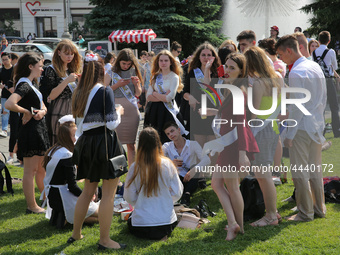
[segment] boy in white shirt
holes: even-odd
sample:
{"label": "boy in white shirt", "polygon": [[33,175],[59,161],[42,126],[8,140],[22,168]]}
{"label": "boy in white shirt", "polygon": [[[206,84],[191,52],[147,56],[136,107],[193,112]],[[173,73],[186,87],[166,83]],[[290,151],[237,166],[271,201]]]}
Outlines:
{"label": "boy in white shirt", "polygon": [[167,136],[171,141],[163,144],[162,148],[165,156],[171,159],[177,168],[178,170],[179,177],[183,184],[184,188],[183,195],[181,199],[182,204],[190,205],[190,198],[197,188],[198,187],[199,175],[196,171],[200,167],[206,166],[210,164],[210,158],[206,155],[202,156],[202,149],[198,142],[185,139],[181,134],[181,130],[175,122],[167,122],[164,126],[163,130]]}

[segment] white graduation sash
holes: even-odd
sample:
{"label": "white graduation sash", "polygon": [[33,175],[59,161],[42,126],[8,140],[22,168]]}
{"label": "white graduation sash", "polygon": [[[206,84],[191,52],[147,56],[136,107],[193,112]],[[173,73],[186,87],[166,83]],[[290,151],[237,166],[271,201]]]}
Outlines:
{"label": "white graduation sash", "polygon": [[[216,90],[221,99],[221,102],[223,102],[225,98],[223,95],[222,90],[221,92],[221,88],[217,88]],[[219,84],[223,84],[224,81],[223,80],[219,78],[218,82],[216,83]]]}
{"label": "white graduation sash", "polygon": [[80,137],[82,135],[83,131],[83,122],[85,117],[87,113],[91,102],[94,96],[98,90],[100,88],[104,86],[98,82],[93,88],[90,93],[88,98],[83,117],[79,118],[77,116],[76,121],[77,128],[76,135],[76,136]]}
{"label": "white graduation sash", "polygon": [[[77,86],[78,85],[74,82],[70,82],[69,84],[68,82],[68,87],[69,87],[72,93],[73,93],[75,89]],[[66,77],[62,77],[62,80],[64,80],[69,76],[64,76]],[[54,65],[50,65],[51,68],[55,70],[56,69],[52,66]]]}
{"label": "white graduation sash", "polygon": [[[126,85],[122,87],[119,87],[120,91],[121,91],[128,101],[134,105],[138,111],[139,115],[140,120],[141,119],[141,115],[139,111],[139,108],[137,103],[137,99],[128,86],[129,85]],[[112,73],[111,75],[112,83],[116,83],[121,79],[122,79],[117,73],[113,72],[110,73]]]}
{"label": "white graduation sash", "polygon": [[34,87],[31,81],[26,77],[21,77],[23,78],[20,78],[16,85],[16,87],[19,83],[23,82],[27,82],[29,85],[33,90],[38,97],[40,102],[40,109],[42,109],[43,105],[43,98],[41,93],[38,89]]}
{"label": "white graduation sash", "polygon": [[[210,95],[208,95],[204,90],[207,88],[203,85],[204,83],[204,75],[201,70],[200,68],[193,69],[194,73],[196,80],[198,83],[200,87],[207,96],[207,97],[214,106],[215,104],[215,103],[213,99],[212,99]],[[214,96],[216,95],[212,94],[214,98],[216,97]]]}
{"label": "white graduation sash", "polygon": [[[179,112],[179,110],[176,103],[172,100],[169,102],[163,102],[166,108],[173,117],[176,123],[180,129],[182,134],[188,135],[189,133],[184,127],[180,121],[178,120],[177,115]],[[163,76],[162,74],[158,74],[156,78],[155,86],[160,94],[166,94],[166,92],[163,86]]]}
{"label": "white graduation sash", "polygon": [[[216,138],[220,138],[221,137],[220,132],[220,130],[221,126],[220,121],[217,121],[215,122],[216,119],[221,119],[221,116],[218,114],[217,114],[212,122],[211,126]],[[219,124],[216,124],[217,123]]]}

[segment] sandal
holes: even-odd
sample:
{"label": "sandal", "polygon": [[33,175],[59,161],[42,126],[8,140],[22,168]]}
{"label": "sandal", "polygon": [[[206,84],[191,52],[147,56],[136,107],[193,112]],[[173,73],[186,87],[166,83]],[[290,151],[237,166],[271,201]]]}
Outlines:
{"label": "sandal", "polygon": [[[279,218],[269,219],[264,216],[265,217],[263,217],[257,221],[254,222],[250,224],[251,226],[256,227],[262,227],[272,225],[278,225],[278,219]],[[266,224],[261,224],[261,222],[263,222]],[[277,223],[275,223],[276,221]]]}

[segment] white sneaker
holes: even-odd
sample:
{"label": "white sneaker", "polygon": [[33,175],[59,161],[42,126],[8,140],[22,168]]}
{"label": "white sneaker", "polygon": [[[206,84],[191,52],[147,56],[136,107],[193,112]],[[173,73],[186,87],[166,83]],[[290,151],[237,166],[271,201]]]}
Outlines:
{"label": "white sneaker", "polygon": [[276,185],[281,185],[282,183],[280,177],[276,177],[274,176],[272,178],[275,186]]}
{"label": "white sneaker", "polygon": [[11,157],[9,157],[6,163],[9,164],[13,164],[14,159]]}
{"label": "white sneaker", "polygon": [[0,132],[0,136],[5,137],[7,137],[7,131],[4,131],[4,130]]}

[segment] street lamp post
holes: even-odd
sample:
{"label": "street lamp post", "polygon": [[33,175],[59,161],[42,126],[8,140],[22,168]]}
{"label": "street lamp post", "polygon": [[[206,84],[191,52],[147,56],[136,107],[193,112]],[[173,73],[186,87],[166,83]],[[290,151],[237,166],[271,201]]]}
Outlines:
{"label": "street lamp post", "polygon": [[70,39],[71,41],[72,37],[68,30],[68,18],[67,11],[68,9],[66,5],[66,0],[63,0],[64,8],[64,32],[61,37],[62,38],[66,39]]}

